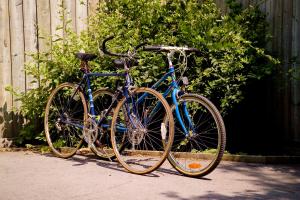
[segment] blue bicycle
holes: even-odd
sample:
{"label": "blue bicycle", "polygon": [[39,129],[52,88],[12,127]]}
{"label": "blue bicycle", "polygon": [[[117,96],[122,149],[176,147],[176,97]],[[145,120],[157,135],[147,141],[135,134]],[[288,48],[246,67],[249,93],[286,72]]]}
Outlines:
{"label": "blue bicycle", "polygon": [[[224,123],[221,114],[211,101],[201,95],[188,93],[185,91],[188,81],[186,77],[182,77],[177,80],[175,74],[175,69],[173,64],[173,60],[175,53],[180,54],[185,64],[184,69],[187,69],[187,55],[191,53],[201,53],[198,49],[194,48],[167,46],[145,46],[144,51],[166,52],[167,54],[168,65],[169,71],[157,82],[150,88],[157,90],[160,85],[170,77],[171,77],[171,81],[167,89],[163,93],[164,98],[170,96],[172,104],[171,109],[173,113],[175,121],[175,132],[173,146],[171,151],[169,154],[168,159],[172,166],[185,175],[195,177],[199,177],[207,175],[217,167],[221,160],[224,152],[226,140],[226,132]],[[183,84],[179,88],[179,82]],[[166,117],[164,123],[168,123]]]}
{"label": "blue bicycle", "polygon": [[[217,167],[221,160],[224,152],[226,140],[226,132],[224,123],[221,114],[211,101],[201,95],[188,93],[184,90],[188,83],[188,79],[184,77],[177,79],[175,73],[175,68],[173,64],[173,60],[175,53],[180,53],[184,59],[185,64],[187,60],[187,54],[194,53],[199,53],[198,49],[194,48],[167,46],[144,46],[143,50],[147,51],[166,52],[167,55],[169,71],[150,88],[157,90],[159,86],[163,84],[167,79],[171,78],[171,82],[166,90],[162,92],[165,98],[171,97],[171,109],[173,113],[175,126],[174,141],[171,151],[168,156],[168,160],[174,168],[185,175],[195,177],[199,177],[207,175]],[[128,154],[117,147],[122,145],[122,133],[116,130],[117,123],[112,123],[112,131],[111,138],[115,153],[119,160],[125,160]],[[119,105],[115,110],[113,118],[122,118],[122,109]],[[167,116],[159,115],[157,119],[165,118],[161,124],[166,124],[170,123]],[[158,102],[152,110],[153,111],[159,110],[162,105]],[[120,54],[111,53],[104,49],[107,54],[115,56],[120,56]],[[144,95],[135,101],[141,105]],[[163,134],[163,129],[156,124],[156,130],[161,129]],[[147,115],[151,115],[151,112],[147,111]],[[138,141],[139,137],[134,139]],[[180,88],[179,82],[182,83]],[[120,60],[116,62],[122,63]],[[163,141],[167,141],[165,138]],[[160,138],[159,134],[157,137]],[[113,37],[108,38],[112,39]]]}
{"label": "blue bicycle", "polygon": [[[68,158],[74,155],[85,141],[99,157],[111,158],[115,155],[112,151],[112,147],[121,164],[128,170],[133,173],[142,174],[148,173],[159,167],[167,157],[172,145],[174,134],[174,122],[171,110],[167,102],[160,93],[150,88],[138,88],[134,86],[129,73],[131,67],[135,64],[134,59],[134,52],[115,56],[123,57],[115,62],[116,66],[124,68],[124,73],[95,73],[91,72],[88,62],[98,57],[93,54],[80,53],[76,54],[77,58],[81,60],[81,70],[83,74],[82,80],[78,84],[70,83],[65,83],[61,84],[54,89],[49,96],[45,111],[44,125],[47,142],[56,156],[63,158]],[[102,77],[105,76],[115,76],[124,77],[124,84],[113,93],[104,89],[100,89],[93,94],[91,86],[92,77]],[[112,144],[106,141],[108,137],[111,138]],[[103,98],[106,94],[111,99]],[[108,39],[103,41],[103,47]],[[121,151],[122,156],[118,155]]]}

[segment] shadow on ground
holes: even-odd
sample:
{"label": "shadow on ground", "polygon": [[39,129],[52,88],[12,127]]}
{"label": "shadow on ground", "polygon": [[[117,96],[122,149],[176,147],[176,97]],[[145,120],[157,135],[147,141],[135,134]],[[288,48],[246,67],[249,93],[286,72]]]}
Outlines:
{"label": "shadow on ground", "polygon": [[[105,160],[98,157],[92,154],[88,154],[90,155],[77,155],[65,160],[74,163],[73,166],[79,166],[84,165],[90,163],[96,163],[98,166],[126,173],[130,173],[119,164],[116,159],[111,160]],[[170,167],[166,167],[163,165],[152,173],[143,175],[143,176],[152,177],[160,177],[161,174],[168,174],[178,176],[183,176],[182,174],[178,172],[174,169]],[[212,179],[205,177],[200,177],[198,178],[194,178],[192,179],[210,180]],[[46,153],[48,154],[42,154],[42,155],[50,157],[56,157],[56,156],[50,153]],[[164,162],[168,162],[167,160]]]}
{"label": "shadow on ground", "polygon": [[[107,160],[101,159],[98,157],[94,155],[77,155],[65,160],[74,163],[73,166],[81,166],[90,163],[96,163],[98,166],[113,170],[122,172],[126,173],[130,173],[121,166],[115,159],[110,161],[111,160]],[[175,171],[166,169],[159,168],[161,169],[159,169],[152,173],[143,175],[141,176],[154,177],[160,177],[158,173],[156,172],[161,172],[166,173],[180,175],[180,174]],[[50,153],[48,154],[43,154],[44,156],[51,157],[57,157]]]}
{"label": "shadow on ground", "polygon": [[[177,192],[169,191],[162,193],[163,196],[174,199],[179,200],[193,200],[216,199],[220,200],[227,199],[232,199],[236,200],[245,199],[300,199],[300,165],[293,165],[293,168],[287,166],[277,165],[247,164],[251,170],[245,171],[245,163],[241,164],[239,163],[235,163],[232,165],[221,165],[218,169],[219,173],[227,173],[233,171],[246,175],[247,178],[243,179],[237,179],[233,176],[231,180],[240,182],[242,184],[246,182],[264,189],[263,195],[254,189],[250,188],[244,191],[236,192],[232,195],[228,196],[222,194],[222,191],[208,191],[207,194],[199,196],[183,197]],[[267,167],[272,173],[262,173],[262,167]],[[276,174],[280,174],[284,177],[286,173],[286,178],[280,179],[281,178],[276,178]]]}

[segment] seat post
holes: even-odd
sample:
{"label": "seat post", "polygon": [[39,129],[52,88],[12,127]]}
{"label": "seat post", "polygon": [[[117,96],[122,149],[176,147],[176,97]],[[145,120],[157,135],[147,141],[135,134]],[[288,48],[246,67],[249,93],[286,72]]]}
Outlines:
{"label": "seat post", "polygon": [[80,70],[84,72],[85,73],[89,73],[90,71],[88,63],[88,61],[81,60],[80,68],[81,66]]}

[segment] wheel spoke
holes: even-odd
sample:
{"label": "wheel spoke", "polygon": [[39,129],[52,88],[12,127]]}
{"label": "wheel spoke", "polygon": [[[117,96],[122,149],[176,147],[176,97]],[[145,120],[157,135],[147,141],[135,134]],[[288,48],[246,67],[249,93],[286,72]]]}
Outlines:
{"label": "wheel spoke", "polygon": [[[117,157],[121,164],[128,170],[133,173],[142,174],[149,173],[159,167],[166,158],[171,147],[173,140],[174,129],[173,124],[173,120],[170,109],[165,99],[157,92],[151,89],[141,88],[135,91],[134,96],[134,102],[137,113],[132,108],[134,107],[124,100],[120,102],[116,108],[112,122],[112,135],[113,147]],[[121,123],[125,125],[128,131],[123,132],[123,137],[126,137],[127,145],[119,144],[120,140],[118,138],[122,133],[117,131],[116,125]],[[169,115],[166,117],[172,120],[172,122],[166,122],[166,132],[162,133],[162,126],[165,112]],[[122,112],[123,107],[129,107],[129,114]],[[125,146],[125,150],[122,150],[115,148],[122,145]],[[158,111],[156,107],[158,103],[162,104]],[[163,133],[168,140],[163,141],[162,137]],[[142,101],[140,97],[144,97]],[[125,120],[130,118],[132,120]],[[142,95],[148,95],[146,97]]]}

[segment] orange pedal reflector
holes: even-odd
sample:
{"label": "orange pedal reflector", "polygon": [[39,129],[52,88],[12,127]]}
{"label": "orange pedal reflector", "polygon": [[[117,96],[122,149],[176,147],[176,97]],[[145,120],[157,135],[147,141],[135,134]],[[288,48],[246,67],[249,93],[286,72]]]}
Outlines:
{"label": "orange pedal reflector", "polygon": [[188,166],[189,168],[194,169],[201,168],[201,165],[198,163],[190,163]]}

